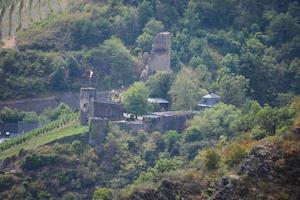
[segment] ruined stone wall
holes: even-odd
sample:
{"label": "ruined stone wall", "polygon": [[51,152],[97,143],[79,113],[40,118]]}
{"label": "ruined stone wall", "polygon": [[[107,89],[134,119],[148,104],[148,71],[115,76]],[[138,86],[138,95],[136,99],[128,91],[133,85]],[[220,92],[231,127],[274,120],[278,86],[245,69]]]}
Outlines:
{"label": "ruined stone wall", "polygon": [[103,143],[106,137],[108,124],[108,120],[107,119],[97,118],[90,118],[89,123],[90,123],[89,128],[89,144],[94,146]]}
{"label": "ruined stone wall", "polygon": [[152,74],[159,71],[171,71],[171,42],[170,40],[171,36],[169,32],[162,32],[157,35],[154,39],[154,41],[151,53],[148,62],[150,73]]}
{"label": "ruined stone wall", "polygon": [[26,99],[14,101],[8,101],[0,102],[0,110],[4,108],[4,107],[8,107],[16,109],[22,111],[33,111],[39,113],[43,112],[46,108],[53,108],[57,106],[61,103],[64,103],[68,105],[72,108],[74,109],[78,109],[79,107],[79,93],[71,92],[66,92],[62,93],[59,93],[53,96],[45,98],[36,98]]}
{"label": "ruined stone wall", "polygon": [[146,124],[144,122],[140,121],[135,122],[121,121],[111,121],[110,123],[111,127],[118,127],[123,130],[129,133],[135,133],[139,131],[146,131],[147,129]]}
{"label": "ruined stone wall", "polygon": [[[80,105],[80,102],[79,97],[80,93],[76,92],[60,92],[49,97],[41,98],[34,98],[24,99],[13,101],[4,101],[0,102],[0,110],[4,108],[5,107],[9,107],[14,108],[21,111],[33,111],[39,113],[43,112],[46,108],[53,108],[57,106],[61,103],[64,103],[71,107],[71,108],[75,110],[79,109]],[[96,97],[96,99],[101,100],[108,100],[111,94],[111,91],[104,91],[100,92],[97,92]]]}
{"label": "ruined stone wall", "polygon": [[31,131],[39,127],[39,123],[37,122],[18,122],[18,134],[23,134],[27,132]]}
{"label": "ruined stone wall", "polygon": [[110,123],[112,127],[116,127],[116,126],[128,132],[137,132],[142,130],[147,132],[151,132],[158,131],[162,133],[164,133],[171,130],[174,130],[178,132],[182,132],[186,127],[186,123],[187,121],[192,119],[195,114],[196,116],[197,112],[190,111],[192,112],[181,112],[177,111],[179,112],[164,112],[156,113],[161,116],[159,116],[154,118],[141,121],[111,121]]}
{"label": "ruined stone wall", "polygon": [[124,111],[124,109],[122,105],[117,103],[104,101],[96,101],[93,103],[92,116],[92,117],[96,117],[107,118],[111,120],[118,120],[122,119]]}
{"label": "ruined stone wall", "polygon": [[174,130],[178,132],[182,132],[186,127],[186,122],[192,118],[196,113],[197,112],[179,112],[169,115],[162,115],[158,118],[156,118],[150,121],[145,122],[147,128],[146,129],[147,132],[151,132],[158,131],[162,133],[172,130]]}
{"label": "ruined stone wall", "polygon": [[0,137],[3,137],[7,131],[8,132],[11,134],[17,134],[18,132],[18,124],[16,123],[0,123],[0,130],[1,134]]}
{"label": "ruined stone wall", "polygon": [[8,132],[13,135],[20,134],[22,134],[33,130],[39,127],[39,123],[35,122],[20,122],[16,123],[0,123],[0,138],[6,135],[4,134],[7,132]]}
{"label": "ruined stone wall", "polygon": [[140,80],[142,81],[146,81],[149,77],[150,76],[158,72],[162,71],[167,72],[171,72],[171,34],[168,32],[161,32],[154,38],[151,53],[145,52],[140,59],[140,61],[144,67],[140,75]]}

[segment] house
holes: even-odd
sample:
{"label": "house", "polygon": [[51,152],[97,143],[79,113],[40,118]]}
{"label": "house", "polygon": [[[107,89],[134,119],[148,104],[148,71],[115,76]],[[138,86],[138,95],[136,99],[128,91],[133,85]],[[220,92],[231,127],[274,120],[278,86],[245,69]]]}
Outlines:
{"label": "house", "polygon": [[199,102],[198,106],[200,109],[203,108],[210,108],[217,104],[221,101],[221,97],[213,93],[209,93],[211,94],[208,94],[202,97],[201,101]]}
{"label": "house", "polygon": [[154,108],[155,111],[159,111],[163,110],[164,111],[168,110],[169,105],[169,101],[166,100],[161,98],[148,98],[148,102],[154,105],[157,105]]}

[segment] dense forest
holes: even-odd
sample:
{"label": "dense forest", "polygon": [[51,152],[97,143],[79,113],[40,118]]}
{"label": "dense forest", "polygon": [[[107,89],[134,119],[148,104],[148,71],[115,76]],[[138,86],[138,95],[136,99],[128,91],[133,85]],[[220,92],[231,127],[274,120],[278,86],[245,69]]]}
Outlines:
{"label": "dense forest", "polygon": [[[21,149],[16,155],[3,161],[7,173],[0,174],[0,199],[53,199],[74,200],[83,199],[106,200],[112,199],[145,200],[160,199],[166,200],[187,199],[264,199],[295,200],[300,198],[300,97],[300,3],[296,0],[152,0],[88,0],[70,4],[66,10],[55,13],[25,29],[16,32],[16,49],[0,49],[0,100],[16,99],[41,95],[47,92],[76,91],[89,84],[89,71],[94,70],[94,76],[90,84],[100,90],[130,88],[115,99],[123,102],[126,111],[137,116],[156,109],[147,103],[147,97],[163,98],[172,102],[172,110],[193,110],[203,95],[213,92],[222,97],[222,102],[212,108],[203,110],[187,123],[185,130],[180,133],[175,131],[149,133],[141,131],[132,134],[117,128],[108,128],[104,144],[94,147],[89,145],[84,135],[55,142],[30,150]],[[171,63],[172,73],[157,73],[144,82],[138,82],[142,69],[142,54],[151,51],[154,36],[163,31],[171,32]],[[0,111],[0,122],[15,122],[21,120],[39,121],[46,124],[54,120],[54,129],[62,127],[70,121],[66,116],[75,121],[71,109],[64,104],[55,109],[46,111],[40,115],[7,109]],[[18,138],[8,143],[0,144],[0,149],[4,151],[49,130],[44,130],[39,133],[32,132],[30,137]]]}

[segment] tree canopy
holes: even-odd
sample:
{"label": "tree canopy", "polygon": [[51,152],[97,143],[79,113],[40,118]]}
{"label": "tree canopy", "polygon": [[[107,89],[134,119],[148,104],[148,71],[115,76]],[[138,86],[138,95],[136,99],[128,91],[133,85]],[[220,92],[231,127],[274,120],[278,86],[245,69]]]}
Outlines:
{"label": "tree canopy", "polygon": [[140,82],[135,82],[129,89],[122,94],[122,102],[126,111],[127,112],[135,115],[136,116],[144,114],[149,111],[151,111],[151,106],[148,102],[149,94],[150,94],[144,83]]}

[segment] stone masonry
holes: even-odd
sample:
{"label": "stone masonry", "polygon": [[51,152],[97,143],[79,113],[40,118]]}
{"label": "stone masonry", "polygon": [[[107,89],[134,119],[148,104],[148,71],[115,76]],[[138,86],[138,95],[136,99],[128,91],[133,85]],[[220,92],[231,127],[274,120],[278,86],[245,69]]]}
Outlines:
{"label": "stone masonry", "polygon": [[83,125],[87,125],[90,117],[94,117],[92,115],[91,108],[92,110],[92,104],[96,98],[96,89],[91,87],[86,87],[88,88],[81,88],[80,93],[80,123]]}
{"label": "stone masonry", "polygon": [[160,32],[154,39],[152,47],[151,53],[146,53],[143,55],[144,69],[141,74],[140,78],[144,81],[148,79],[148,77],[160,71],[171,72],[171,34],[168,32]]}
{"label": "stone masonry", "polygon": [[171,47],[170,40],[171,36],[169,32],[163,32],[159,34],[154,38],[154,42],[150,56],[148,63],[149,67],[150,73],[153,74],[159,71],[171,71],[171,63],[170,59],[171,55]]}

